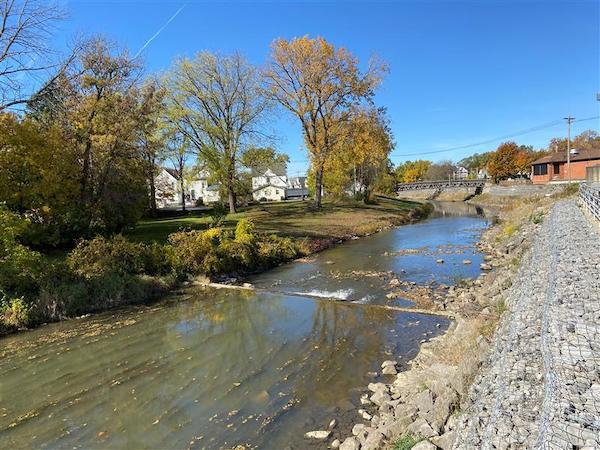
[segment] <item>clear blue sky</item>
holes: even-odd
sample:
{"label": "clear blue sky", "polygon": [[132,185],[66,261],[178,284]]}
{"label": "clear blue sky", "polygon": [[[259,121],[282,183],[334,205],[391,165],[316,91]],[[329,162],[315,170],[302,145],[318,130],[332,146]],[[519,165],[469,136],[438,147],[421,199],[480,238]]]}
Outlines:
{"label": "clear blue sky", "polygon": [[[360,2],[356,1],[325,2],[307,1],[300,2],[70,1],[63,4],[70,16],[57,35],[58,45],[63,45],[77,33],[101,33],[130,48],[133,55],[157,32],[180,7],[185,7],[143,52],[148,72],[165,70],[176,56],[191,55],[202,49],[226,53],[240,50],[254,63],[261,64],[268,58],[269,44],[276,37],[322,36],[336,45],[346,47],[365,64],[373,53],[389,63],[390,71],[377,95],[377,103],[388,108],[397,145],[392,157],[394,163],[419,157],[404,155],[475,143],[506,135],[571,115],[580,118],[600,115],[600,104],[595,97],[600,88],[600,2],[596,0],[439,1]],[[291,155],[290,175],[306,170],[307,160],[299,127],[289,114],[283,113],[275,121],[280,138],[277,149]],[[565,136],[567,126],[561,125],[515,138],[520,143],[543,147],[552,136]],[[495,148],[499,142],[471,148],[421,156],[431,160],[451,159],[456,161],[470,154]],[[590,128],[600,131],[600,120],[574,124],[574,133]]]}

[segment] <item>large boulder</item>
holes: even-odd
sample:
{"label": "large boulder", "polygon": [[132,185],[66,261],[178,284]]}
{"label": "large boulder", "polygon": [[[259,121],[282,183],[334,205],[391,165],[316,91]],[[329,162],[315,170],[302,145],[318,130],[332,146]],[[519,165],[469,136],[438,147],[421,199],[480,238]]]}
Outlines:
{"label": "large boulder", "polygon": [[431,438],[431,442],[441,449],[444,450],[452,450],[453,446],[456,439],[456,431],[449,431],[440,436]]}
{"label": "large boulder", "polygon": [[412,450],[437,450],[435,445],[434,445],[430,442],[426,440],[425,440],[418,443],[414,446],[413,445]]}
{"label": "large boulder", "polygon": [[358,441],[355,437],[349,437],[344,440],[344,442],[339,446],[339,450],[358,450],[360,449],[360,445]]}

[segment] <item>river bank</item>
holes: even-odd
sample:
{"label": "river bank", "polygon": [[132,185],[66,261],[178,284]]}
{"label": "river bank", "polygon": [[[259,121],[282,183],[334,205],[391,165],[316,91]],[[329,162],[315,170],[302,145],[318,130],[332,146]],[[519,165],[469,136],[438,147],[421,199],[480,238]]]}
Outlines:
{"label": "river bank", "polygon": [[18,265],[5,272],[11,276],[0,279],[0,336],[77,316],[156,301],[198,277],[214,281],[234,282],[248,275],[260,273],[297,258],[309,256],[346,241],[404,224],[413,223],[423,219],[431,212],[431,205],[381,198],[378,204],[368,205],[347,202],[342,204],[326,203],[322,210],[312,210],[307,202],[261,205],[216,224],[211,222],[207,212],[201,218],[188,217],[156,221],[140,225],[140,232],[111,238],[97,237],[88,241],[82,241],[63,258],[50,258],[15,241],[15,257],[10,260]]}
{"label": "river bank", "polygon": [[[428,306],[433,310],[450,311],[456,316],[447,333],[423,343],[418,354],[409,364],[409,369],[392,376],[388,382],[370,384],[363,395],[357,416],[363,418],[353,426],[351,436],[330,443],[330,447],[345,450],[389,448],[431,450],[438,448],[449,450],[455,444],[460,411],[465,408],[470,387],[489,352],[498,323],[508,307],[506,297],[521,265],[521,260],[528,250],[534,237],[538,232],[544,217],[556,198],[544,196],[535,202],[522,201],[505,204],[500,213],[499,221],[484,233],[477,247],[486,255],[481,274],[476,280],[462,282],[447,290],[447,295],[432,299]],[[397,373],[393,359],[381,362],[383,373]]]}

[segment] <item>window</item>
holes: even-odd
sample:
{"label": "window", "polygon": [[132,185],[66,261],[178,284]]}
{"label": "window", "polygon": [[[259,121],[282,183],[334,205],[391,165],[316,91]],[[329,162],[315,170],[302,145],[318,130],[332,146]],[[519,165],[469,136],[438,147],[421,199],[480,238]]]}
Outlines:
{"label": "window", "polygon": [[547,175],[548,172],[546,164],[538,164],[534,165],[534,175]]}
{"label": "window", "polygon": [[196,195],[195,190],[191,190],[191,196],[192,200],[195,200],[196,199]]}

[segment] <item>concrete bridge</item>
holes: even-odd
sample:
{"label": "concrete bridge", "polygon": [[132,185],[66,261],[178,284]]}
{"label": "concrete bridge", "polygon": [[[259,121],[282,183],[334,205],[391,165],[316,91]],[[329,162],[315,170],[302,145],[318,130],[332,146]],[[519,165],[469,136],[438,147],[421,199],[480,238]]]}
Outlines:
{"label": "concrete bridge", "polygon": [[486,182],[486,179],[466,179],[464,180],[450,180],[428,181],[408,183],[400,183],[396,184],[396,192],[398,196],[433,199],[439,197],[442,192],[448,191],[448,199],[455,197],[467,197],[479,194],[481,193]]}

